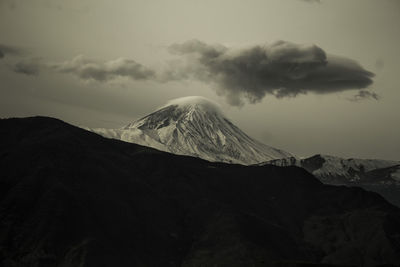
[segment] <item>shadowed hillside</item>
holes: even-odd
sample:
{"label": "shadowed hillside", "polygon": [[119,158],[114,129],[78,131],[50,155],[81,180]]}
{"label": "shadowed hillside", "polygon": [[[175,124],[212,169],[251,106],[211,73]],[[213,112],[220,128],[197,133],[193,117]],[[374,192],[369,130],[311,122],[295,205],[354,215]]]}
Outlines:
{"label": "shadowed hillside", "polygon": [[20,119],[0,120],[0,262],[5,266],[316,266],[310,263],[318,263],[354,266],[376,266],[382,264],[400,264],[400,211],[377,194],[358,188],[324,185],[303,169],[295,167],[259,166],[247,166],[212,163],[196,158],[174,155],[133,144],[105,138],[52,118],[36,117]]}

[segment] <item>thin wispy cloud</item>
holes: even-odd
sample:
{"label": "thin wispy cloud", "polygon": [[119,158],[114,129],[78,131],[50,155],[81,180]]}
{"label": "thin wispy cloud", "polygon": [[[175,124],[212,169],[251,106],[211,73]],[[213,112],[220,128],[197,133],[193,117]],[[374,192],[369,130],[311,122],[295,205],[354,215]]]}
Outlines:
{"label": "thin wispy cloud", "polygon": [[320,4],[321,2],[321,0],[300,0],[300,1],[308,3],[315,3]]}
{"label": "thin wispy cloud", "polygon": [[46,9],[59,11],[76,12],[82,13],[83,12],[88,12],[90,8],[88,1],[78,0],[71,0],[67,1],[61,0],[43,0],[39,1],[25,0],[0,0],[0,8],[6,8],[9,10],[14,11],[23,8],[42,8]]}
{"label": "thin wispy cloud", "polygon": [[31,76],[35,76],[39,75],[39,73],[42,67],[41,63],[37,60],[33,59],[29,60],[26,60],[20,61],[14,64],[13,69],[14,72],[23,74]]}
{"label": "thin wispy cloud", "polygon": [[20,48],[15,46],[0,44],[0,59],[4,58],[7,56],[18,56],[22,55],[24,51]]}
{"label": "thin wispy cloud", "polygon": [[358,102],[363,100],[370,99],[379,100],[380,98],[380,96],[374,92],[365,90],[359,90],[357,94],[350,98],[348,99],[353,102]]}
{"label": "thin wispy cloud", "polygon": [[93,80],[101,82],[105,82],[120,77],[127,77],[136,80],[146,80],[155,79],[155,72],[141,64],[131,59],[120,58],[108,61],[97,61],[91,60],[83,56],[77,56],[71,60],[59,63],[48,64],[49,67],[56,71],[64,73],[70,73],[84,80]]}

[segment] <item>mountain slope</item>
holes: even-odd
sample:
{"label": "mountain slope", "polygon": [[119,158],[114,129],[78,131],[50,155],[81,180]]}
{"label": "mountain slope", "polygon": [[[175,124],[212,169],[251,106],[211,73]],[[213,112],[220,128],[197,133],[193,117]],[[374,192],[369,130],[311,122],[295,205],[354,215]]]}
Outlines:
{"label": "mountain slope", "polygon": [[315,155],[309,158],[301,159],[292,157],[284,159],[278,159],[269,161],[259,165],[270,164],[281,166],[296,166],[304,168],[318,178],[324,183],[356,186],[360,186],[364,188],[381,194],[395,205],[400,206],[400,162],[395,161],[372,159],[347,159],[326,155]]}
{"label": "mountain slope", "polygon": [[[318,154],[308,158],[300,159],[292,157],[284,159],[278,159],[269,161],[261,164],[271,164],[279,166],[296,166],[303,167],[324,182],[343,184],[358,182],[369,182],[392,183],[400,183],[400,179],[397,170],[396,166],[400,166],[400,162],[396,161],[373,159],[356,159],[352,158],[348,159],[327,155],[322,155]],[[381,177],[386,178],[375,181],[371,178],[371,172],[380,169],[385,169],[391,167],[393,171],[392,176]]]}
{"label": "mountain slope", "polygon": [[193,156],[212,161],[232,163],[238,163],[248,165],[257,163],[272,159],[283,158],[292,156],[290,153],[265,145],[251,138],[237,127],[225,117],[219,107],[214,103],[202,97],[185,97],[170,101],[167,105],[121,129],[89,129],[106,137],[118,139],[151,147],[176,154]]}
{"label": "mountain slope", "polygon": [[197,158],[174,155],[149,148],[105,138],[98,135],[50,118],[33,118],[0,120],[0,226],[0,265],[6,266],[186,266],[320,266],[306,264],[319,263],[359,266],[375,266],[381,264],[400,264],[400,210],[387,202],[377,194],[358,188],[324,185],[303,169],[295,167],[259,166],[247,166],[207,162]]}

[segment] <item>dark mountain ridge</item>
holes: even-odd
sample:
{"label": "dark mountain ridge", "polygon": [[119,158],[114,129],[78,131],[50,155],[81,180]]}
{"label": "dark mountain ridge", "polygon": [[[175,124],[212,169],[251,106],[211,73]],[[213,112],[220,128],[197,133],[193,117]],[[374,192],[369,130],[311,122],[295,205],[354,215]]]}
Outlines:
{"label": "dark mountain ridge", "polygon": [[297,167],[259,166],[247,166],[209,162],[196,158],[175,155],[142,146],[105,138],[55,119],[43,117],[0,120],[0,261],[3,266],[315,266],[310,264],[330,264],[354,266],[378,266],[382,264],[400,265],[400,210],[375,193],[354,187],[324,185],[305,170]]}

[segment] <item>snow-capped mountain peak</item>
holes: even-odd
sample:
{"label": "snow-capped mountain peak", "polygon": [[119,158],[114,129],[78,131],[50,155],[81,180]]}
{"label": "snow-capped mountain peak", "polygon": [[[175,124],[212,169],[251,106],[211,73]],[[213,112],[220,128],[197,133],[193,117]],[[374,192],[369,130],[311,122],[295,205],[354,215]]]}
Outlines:
{"label": "snow-capped mountain peak", "polygon": [[269,160],[293,156],[290,153],[265,145],[251,138],[232,123],[223,113],[219,105],[203,97],[192,96],[172,100],[152,113],[120,129],[107,130],[105,129],[94,129],[92,130],[104,136],[153,147],[165,151],[177,154],[195,156],[211,161],[216,161],[245,164],[253,164]]}
{"label": "snow-capped mountain peak", "polygon": [[218,114],[222,116],[224,116],[220,106],[219,105],[219,104],[211,100],[201,96],[186,96],[188,97],[184,97],[175,99],[168,101],[166,105],[165,105],[158,109],[161,109],[170,106],[178,106],[178,108],[185,109],[191,109],[193,110],[200,109],[207,112]]}
{"label": "snow-capped mountain peak", "polygon": [[159,108],[154,112],[146,116],[141,119],[127,125],[123,129],[145,128],[158,129],[166,127],[177,122],[181,123],[189,121],[205,121],[209,116],[220,119],[224,117],[223,113],[218,104],[201,96],[190,96],[171,100],[165,105]]}

